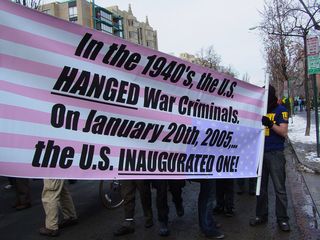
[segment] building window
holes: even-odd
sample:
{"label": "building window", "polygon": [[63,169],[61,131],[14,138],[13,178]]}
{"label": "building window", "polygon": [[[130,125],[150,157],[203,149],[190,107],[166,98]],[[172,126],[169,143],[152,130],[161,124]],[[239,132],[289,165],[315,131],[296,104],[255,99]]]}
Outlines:
{"label": "building window", "polygon": [[127,22],[128,26],[133,26],[134,24],[134,20],[132,19],[128,19]]}
{"label": "building window", "polygon": [[101,20],[109,22],[112,22],[112,15],[103,11],[100,11],[100,16]]}
{"label": "building window", "polygon": [[113,33],[113,28],[105,24],[101,23],[101,30],[105,32],[112,33]]}
{"label": "building window", "polygon": [[111,33],[112,35],[113,31],[113,28],[101,22],[98,22],[96,26],[96,29],[101,31],[104,32]]}
{"label": "building window", "polygon": [[129,38],[133,38],[137,39],[138,37],[138,36],[137,32],[133,31],[129,31]]}
{"label": "building window", "polygon": [[153,48],[153,42],[152,41],[148,41],[146,42],[148,47]]}
{"label": "building window", "polygon": [[153,37],[153,32],[149,30],[148,31],[147,29],[146,34],[148,37]]}
{"label": "building window", "polygon": [[71,17],[73,18],[69,18],[70,23],[71,22],[75,22],[73,23],[77,22],[78,18],[79,17]]}
{"label": "building window", "polygon": [[75,7],[69,7],[69,19],[77,17],[77,6],[73,6]]}

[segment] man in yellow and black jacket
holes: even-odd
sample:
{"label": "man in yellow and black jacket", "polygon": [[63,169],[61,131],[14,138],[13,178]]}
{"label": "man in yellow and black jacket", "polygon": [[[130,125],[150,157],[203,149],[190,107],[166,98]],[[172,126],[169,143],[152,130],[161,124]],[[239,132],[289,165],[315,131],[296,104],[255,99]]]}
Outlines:
{"label": "man in yellow and black jacket", "polygon": [[284,106],[277,103],[277,99],[274,87],[269,85],[268,103],[267,116],[262,116],[262,124],[266,127],[265,132],[265,142],[261,183],[261,187],[260,196],[257,197],[256,213],[256,217],[250,220],[250,225],[253,226],[259,225],[267,222],[268,218],[268,184],[269,176],[271,176],[275,191],[276,197],[276,215],[279,228],[284,232],[290,231],[289,218],[287,214],[287,196],[285,182],[286,176],[285,167],[286,161],[284,155],[284,144],[288,131],[288,111]]}

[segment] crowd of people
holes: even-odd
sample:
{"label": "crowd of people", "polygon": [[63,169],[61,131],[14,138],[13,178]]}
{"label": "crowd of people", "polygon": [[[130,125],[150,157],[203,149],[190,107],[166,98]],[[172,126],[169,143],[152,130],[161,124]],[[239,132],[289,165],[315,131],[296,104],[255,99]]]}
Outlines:
{"label": "crowd of people", "polygon": [[[288,130],[288,111],[283,105],[279,104],[275,90],[270,84],[269,89],[267,115],[262,117],[262,123],[265,127],[265,143],[260,192],[256,200],[256,216],[248,222],[253,227],[264,224],[268,221],[268,184],[270,176],[274,187],[276,198],[276,217],[279,228],[285,232],[290,231],[289,218],[287,212],[287,198],[285,182],[286,176],[285,170],[284,143]],[[124,200],[123,206],[124,214],[123,220],[114,231],[114,236],[121,236],[133,233],[135,229],[135,219],[136,193],[139,192],[140,198],[145,220],[144,227],[149,228],[154,225],[151,190],[152,187],[156,189],[156,200],[157,218],[159,222],[158,234],[164,237],[170,235],[168,199],[168,192],[171,193],[177,216],[181,218],[184,214],[184,208],[182,196],[182,192],[185,185],[185,180],[122,180],[121,185],[121,193]],[[214,215],[223,214],[228,217],[234,217],[234,195],[235,183],[237,184],[238,194],[244,194],[245,179],[199,179],[194,181],[200,183],[200,190],[198,196],[198,219],[200,231],[208,238],[223,239],[224,235],[220,229],[220,224],[214,220]],[[51,179],[44,179],[42,195],[42,202],[45,213],[45,225],[39,231],[41,235],[54,237],[59,235],[59,229],[77,224],[78,220],[76,210],[65,180]],[[29,184],[28,179],[10,178],[10,184],[4,187],[9,190],[13,185],[17,193],[15,208],[21,210],[31,207]],[[249,194],[254,196],[256,188],[256,178],[249,178]],[[63,219],[59,222],[59,210],[61,210]]]}

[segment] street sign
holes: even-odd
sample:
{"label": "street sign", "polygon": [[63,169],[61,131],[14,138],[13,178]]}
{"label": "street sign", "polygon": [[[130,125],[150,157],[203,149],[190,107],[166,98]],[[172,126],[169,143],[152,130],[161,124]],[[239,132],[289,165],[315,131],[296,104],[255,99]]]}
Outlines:
{"label": "street sign", "polygon": [[310,36],[308,37],[307,38],[307,56],[311,56],[318,55],[319,53],[319,44],[318,37],[316,36]]}
{"label": "street sign", "polygon": [[320,73],[320,60],[319,55],[315,55],[313,56],[309,56],[307,57],[308,63],[308,74],[316,74]]}

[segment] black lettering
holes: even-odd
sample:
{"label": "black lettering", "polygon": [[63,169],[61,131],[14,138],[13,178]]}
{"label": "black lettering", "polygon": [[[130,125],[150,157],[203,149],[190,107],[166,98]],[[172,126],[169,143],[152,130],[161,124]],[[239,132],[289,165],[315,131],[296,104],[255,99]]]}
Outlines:
{"label": "black lettering", "polygon": [[108,64],[109,64],[109,61],[114,52],[117,50],[118,46],[117,44],[113,43],[109,48],[108,52],[106,54],[103,59],[103,63]]}
{"label": "black lettering", "polygon": [[110,155],[110,148],[106,146],[105,146],[100,149],[100,156],[102,160],[98,162],[98,166],[99,170],[107,170],[109,168],[110,162],[108,155],[109,153]]}
{"label": "black lettering", "polygon": [[42,152],[45,148],[45,145],[43,141],[38,141],[38,142],[35,146],[35,153],[33,158],[32,165],[34,167],[40,167],[40,160]]}
{"label": "black lettering", "polygon": [[83,37],[78,46],[75,53],[76,56],[81,56],[81,54],[85,46],[88,42],[90,39],[92,35],[93,34],[87,33],[83,36]]}
{"label": "black lettering", "polygon": [[93,39],[92,39],[88,45],[83,55],[83,58],[88,58],[90,54],[90,59],[93,60],[95,60],[98,54],[104,45],[103,42],[99,42]]}
{"label": "black lettering", "polygon": [[90,168],[92,164],[93,160],[94,152],[94,145],[90,145],[84,144],[82,148],[81,155],[79,163],[79,167],[84,170],[86,170]]}
{"label": "black lettering", "polygon": [[75,150],[71,147],[65,147],[64,149],[63,147],[60,158],[59,163],[60,168],[65,169],[70,168],[73,162],[74,154]]}
{"label": "black lettering", "polygon": [[[53,88],[55,90],[61,91],[68,92],[71,86],[77,75],[78,71],[78,69],[76,68],[72,68],[68,66],[65,66],[62,71]],[[71,73],[70,71],[71,69]]]}

